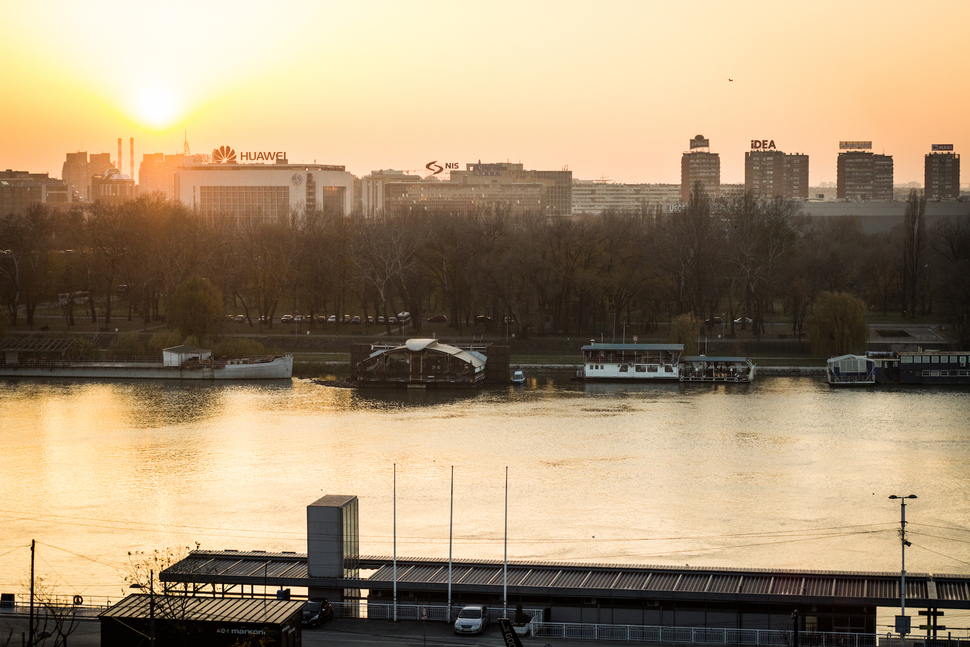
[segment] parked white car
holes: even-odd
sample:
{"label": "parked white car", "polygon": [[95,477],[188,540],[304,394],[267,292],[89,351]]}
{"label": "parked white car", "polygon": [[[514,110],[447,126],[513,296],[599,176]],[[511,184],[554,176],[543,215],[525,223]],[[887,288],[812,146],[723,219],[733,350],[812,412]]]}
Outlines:
{"label": "parked white car", "polygon": [[489,622],[487,606],[479,605],[470,605],[462,608],[458,615],[454,627],[455,634],[479,634],[483,633]]}

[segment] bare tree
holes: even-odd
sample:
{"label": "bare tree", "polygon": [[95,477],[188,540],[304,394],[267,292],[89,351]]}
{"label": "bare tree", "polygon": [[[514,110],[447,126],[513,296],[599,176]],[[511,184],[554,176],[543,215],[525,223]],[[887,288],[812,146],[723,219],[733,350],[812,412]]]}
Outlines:
{"label": "bare tree", "polygon": [[914,189],[909,192],[904,220],[903,253],[903,314],[909,313],[910,318],[915,318],[917,305],[917,293],[922,273],[926,243],[925,215],[926,203],[926,197]]}

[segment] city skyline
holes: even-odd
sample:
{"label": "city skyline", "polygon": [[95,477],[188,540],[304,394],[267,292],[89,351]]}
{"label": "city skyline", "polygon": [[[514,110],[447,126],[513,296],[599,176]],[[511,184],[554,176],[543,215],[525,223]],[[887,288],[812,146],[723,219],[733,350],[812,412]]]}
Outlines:
{"label": "city skyline", "polygon": [[717,3],[503,3],[412,6],[387,2],[294,4],[273,13],[260,4],[175,3],[163,15],[138,5],[97,8],[61,2],[8,8],[9,37],[0,46],[9,68],[0,107],[5,133],[0,166],[60,176],[66,151],[116,152],[117,137],[125,139],[121,172],[129,172],[128,138],[135,137],[135,167],[146,153],[180,153],[185,131],[194,153],[229,144],[237,150],[285,150],[291,163],[341,164],[358,177],[380,167],[423,172],[425,163],[522,162],[531,168],[570,168],[575,179],[607,179],[629,183],[680,183],[680,157],[695,134],[704,134],[722,161],[722,183],[744,182],[744,157],[751,140],[772,139],[781,151],[811,156],[811,185],[835,181],[839,140],[869,140],[873,151],[894,156],[896,184],[923,181],[923,159],[932,144],[948,143],[960,154],[970,143],[970,91],[959,82],[959,65],[970,53],[966,40],[946,39],[946,31],[970,18],[970,6],[952,0],[916,6],[903,2],[815,3],[810,10],[755,1],[727,7]]}

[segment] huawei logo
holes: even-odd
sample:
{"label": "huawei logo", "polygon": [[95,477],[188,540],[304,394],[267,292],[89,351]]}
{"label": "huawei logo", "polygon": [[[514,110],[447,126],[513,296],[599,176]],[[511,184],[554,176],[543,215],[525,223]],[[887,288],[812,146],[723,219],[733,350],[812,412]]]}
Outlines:
{"label": "huawei logo", "polygon": [[230,146],[222,146],[216,149],[213,149],[212,154],[212,160],[216,163],[236,163],[236,153]]}

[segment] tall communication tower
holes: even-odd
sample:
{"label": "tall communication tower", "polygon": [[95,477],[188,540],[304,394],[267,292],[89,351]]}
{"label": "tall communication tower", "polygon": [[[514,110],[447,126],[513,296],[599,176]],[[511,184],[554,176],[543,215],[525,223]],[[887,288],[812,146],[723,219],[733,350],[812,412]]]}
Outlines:
{"label": "tall communication tower", "polygon": [[187,139],[187,131],[186,129],[184,136],[183,156],[190,156],[191,154],[190,148]]}

